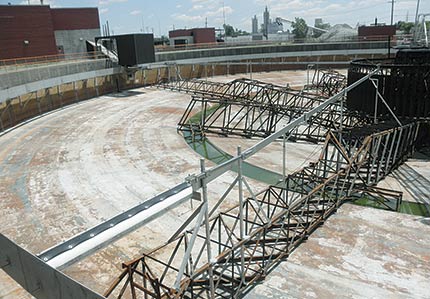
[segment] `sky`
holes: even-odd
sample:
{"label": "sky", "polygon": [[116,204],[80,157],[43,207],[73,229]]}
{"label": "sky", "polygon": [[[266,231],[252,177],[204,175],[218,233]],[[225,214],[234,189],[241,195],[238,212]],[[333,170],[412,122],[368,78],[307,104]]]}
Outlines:
{"label": "sky", "polygon": [[[256,14],[260,25],[265,5],[269,8],[271,18],[281,17],[292,20],[296,17],[303,17],[309,25],[313,25],[315,18],[321,18],[332,25],[345,23],[354,27],[358,24],[372,24],[377,16],[379,22],[390,23],[391,7],[391,0],[270,0],[184,0],[180,1],[170,0],[44,0],[44,4],[49,4],[53,7],[98,7],[101,25],[108,21],[113,34],[120,34],[138,32],[153,32],[156,36],[167,35],[168,31],[174,29],[200,27],[204,27],[207,19],[207,26],[220,28],[224,22],[242,30],[251,31],[251,18]],[[415,15],[417,0],[395,0],[394,13],[394,21],[405,20],[414,21]],[[41,0],[0,0],[0,4],[5,4],[9,2],[13,4],[38,4]],[[430,0],[420,0],[420,13],[430,13]]]}

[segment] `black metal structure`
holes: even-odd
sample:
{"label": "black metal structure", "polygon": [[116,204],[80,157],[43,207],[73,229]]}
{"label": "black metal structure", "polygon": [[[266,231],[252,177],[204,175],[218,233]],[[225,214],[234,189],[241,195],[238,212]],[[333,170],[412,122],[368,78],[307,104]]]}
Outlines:
{"label": "black metal structure", "polygon": [[[351,63],[348,73],[348,84],[351,84],[364,76],[378,67],[381,69],[381,73],[373,77],[377,80],[378,90],[380,94],[385,100],[388,105],[398,118],[426,118],[430,117],[430,49],[412,49],[410,50],[400,50],[395,59],[369,60],[356,60]],[[370,116],[375,115],[375,107],[377,118],[391,118],[391,114],[386,106],[380,102],[375,105],[375,99],[376,97],[374,85],[369,81],[348,93],[347,103],[347,107],[352,110],[364,113]]]}
{"label": "black metal structure", "polygon": [[[201,204],[185,223],[169,240],[166,244],[129,262],[123,264],[123,272],[105,293],[108,298],[121,298],[129,294],[134,298],[240,298],[259,281],[263,280],[268,273],[278,262],[286,259],[292,251],[296,248],[344,202],[363,196],[390,210],[399,210],[402,193],[374,186],[414,152],[421,121],[404,122],[403,126],[395,122],[370,122],[368,117],[362,124],[343,106],[348,88],[340,91],[336,86],[339,79],[328,72],[305,90],[297,91],[256,81],[241,79],[226,84],[202,81],[178,82],[163,86],[195,94],[178,126],[179,130],[201,135],[211,133],[249,137],[264,137],[272,135],[272,141],[279,137],[279,132],[283,132],[283,141],[294,136],[314,136],[299,125],[294,129],[279,129],[280,124],[294,123],[300,115],[308,124],[306,128],[317,127],[317,140],[324,136],[324,144],[318,160],[289,175],[284,175],[280,184],[269,186],[259,194],[254,194],[242,174],[242,156],[239,148],[237,162],[237,176],[216,204],[209,209],[207,199],[207,185],[203,182],[207,174],[203,165]],[[236,185],[239,191],[239,204],[227,210],[218,210],[221,203]],[[330,94],[336,94],[330,103],[321,104]],[[246,187],[250,195],[244,199],[242,190]],[[194,229],[184,229],[195,220]],[[372,80],[373,72],[367,76],[367,80]]]}
{"label": "black metal structure", "polygon": [[[192,99],[178,125],[178,130],[194,133],[198,132],[211,133],[227,136],[234,135],[248,138],[257,137],[264,138],[278,130],[280,126],[309,111],[345,87],[346,78],[337,72],[328,70],[316,70],[313,76],[312,83],[303,90],[294,90],[288,87],[279,86],[245,78],[232,81],[228,83],[221,83],[202,80],[175,81],[159,84],[160,87],[178,91],[182,91],[193,94]],[[308,120],[308,125],[297,128],[290,138],[296,140],[301,139],[315,142],[324,141],[328,129],[338,129],[340,125],[347,127],[351,127],[367,123],[368,119],[362,117],[356,113],[352,113],[338,103],[322,111]],[[200,110],[199,114],[195,113]]]}
{"label": "black metal structure", "polygon": [[[343,203],[349,199],[351,194],[363,192],[370,195],[383,195],[383,200],[389,202],[389,198],[398,195],[373,186],[412,153],[420,123],[415,122],[401,127],[393,127],[388,124],[379,125],[346,131],[347,136],[344,140],[331,131],[327,136],[319,159],[286,178],[285,182],[277,186],[270,186],[262,192],[246,199],[243,204],[221,212],[209,221],[207,233],[196,233],[196,229],[187,231],[174,237],[166,244],[134,260],[123,264],[123,272],[106,292],[105,297],[121,298],[128,293],[134,298],[144,297],[149,298],[239,298],[257,282],[264,279],[266,275],[278,262],[287,258],[292,251],[296,248]],[[187,252],[191,252],[183,277],[178,286],[174,287],[175,278],[179,272],[179,264],[182,258]],[[206,262],[207,241],[211,244],[213,259]],[[194,233],[197,240],[192,251],[188,248]]]}
{"label": "black metal structure", "polygon": [[113,50],[117,53],[120,66],[135,66],[141,64],[155,62],[155,56],[154,41],[153,34],[127,34],[125,35],[116,35],[104,37],[96,37],[96,45],[99,40],[109,40],[111,46],[116,45],[116,49],[108,49]]}

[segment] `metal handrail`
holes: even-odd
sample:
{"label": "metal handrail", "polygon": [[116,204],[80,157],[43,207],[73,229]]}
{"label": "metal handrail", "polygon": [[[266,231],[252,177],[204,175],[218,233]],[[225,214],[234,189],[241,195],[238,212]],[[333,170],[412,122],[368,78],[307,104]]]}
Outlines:
{"label": "metal handrail", "polygon": [[[168,52],[173,51],[194,50],[204,49],[219,48],[229,48],[233,47],[254,46],[276,45],[280,45],[309,44],[332,43],[361,43],[365,42],[367,43],[388,42],[388,35],[375,35],[375,36],[346,38],[328,41],[320,41],[316,39],[312,41],[305,39],[296,39],[289,41],[284,40],[280,40],[274,41],[275,40],[252,41],[232,42],[234,43],[226,42],[203,43],[193,44],[189,44],[177,47],[171,46],[155,46],[155,52]],[[395,43],[398,41],[411,38],[411,35],[395,35],[391,37],[391,42]]]}
{"label": "metal handrail", "polygon": [[19,58],[15,58],[0,60],[0,69],[3,68],[16,67],[14,68],[34,66],[43,64],[68,61],[68,62],[72,61],[76,61],[90,59],[101,59],[106,57],[102,52],[98,51],[94,51],[94,52],[63,54],[48,55],[27,57]]}

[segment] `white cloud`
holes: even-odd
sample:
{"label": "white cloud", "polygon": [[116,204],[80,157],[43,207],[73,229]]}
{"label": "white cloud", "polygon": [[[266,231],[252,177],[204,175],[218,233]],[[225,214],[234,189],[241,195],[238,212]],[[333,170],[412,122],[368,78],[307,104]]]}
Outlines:
{"label": "white cloud", "polygon": [[[366,0],[359,0],[355,1],[345,0],[341,1],[319,0],[312,1],[302,0],[287,0],[283,1],[275,0],[253,0],[254,4],[263,7],[267,4],[272,19],[277,17],[281,17],[292,20],[296,17],[300,17],[305,19],[309,22],[313,22],[315,18],[321,17],[326,21],[332,22],[332,24],[341,23],[353,23],[350,25],[355,25],[357,21],[372,19],[377,16],[381,21],[385,21],[389,18],[391,5],[387,0],[374,0],[370,2]],[[402,0],[396,2],[399,7],[412,7],[415,0]]]}
{"label": "white cloud", "polygon": [[[192,14],[176,14],[172,15],[173,18],[179,21],[181,21],[187,23],[196,23],[205,21],[207,17],[208,19],[212,18],[212,21],[214,21],[218,23],[223,23],[219,21],[223,19],[223,16],[224,12],[226,16],[232,14],[234,10],[229,6],[222,7],[222,6],[215,9],[206,9],[205,7],[205,11],[204,13],[200,13],[196,15]],[[193,0],[191,1],[200,2],[210,2],[207,0]],[[212,2],[220,2],[218,1],[209,1]]]}
{"label": "white cloud", "polygon": [[103,8],[99,10],[99,14],[104,14],[108,12],[110,10],[107,8]]}
{"label": "white cloud", "polygon": [[193,6],[190,10],[190,11],[201,10],[205,7],[204,6],[200,4],[195,4],[197,5],[193,5]]}
{"label": "white cloud", "polygon": [[99,6],[105,6],[115,3],[121,3],[128,2],[128,0],[99,0]]}
{"label": "white cloud", "polygon": [[130,15],[140,15],[142,13],[141,10],[134,10],[130,12]]}
{"label": "white cloud", "polygon": [[[41,5],[40,0],[24,0],[19,4],[24,5],[29,5],[27,4],[34,5]],[[50,5],[52,7],[59,7],[55,5],[55,0],[44,0],[44,5]]]}

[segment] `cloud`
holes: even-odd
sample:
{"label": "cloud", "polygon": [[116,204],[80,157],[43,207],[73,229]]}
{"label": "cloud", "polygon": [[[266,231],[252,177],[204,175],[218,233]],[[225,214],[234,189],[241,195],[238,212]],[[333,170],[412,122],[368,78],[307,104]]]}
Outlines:
{"label": "cloud", "polygon": [[[292,20],[296,17],[300,17],[305,19],[309,22],[313,22],[315,18],[321,18],[334,24],[341,22],[348,23],[355,23],[362,20],[372,19],[377,16],[383,21],[389,17],[391,4],[386,0],[374,0],[370,2],[366,0],[356,0],[358,1],[342,0],[335,1],[329,0],[316,0],[312,1],[304,0],[287,0],[283,1],[275,0],[253,0],[254,4],[260,7],[268,6],[271,18],[281,17]],[[399,7],[413,7],[412,3],[417,0],[403,0],[396,2]]]}
{"label": "cloud", "polygon": [[[40,0],[24,0],[19,4],[24,5],[29,5],[27,4],[34,5],[41,5]],[[44,5],[50,5],[52,7],[59,7],[59,6],[55,4],[55,0],[44,0]]]}
{"label": "cloud", "polygon": [[130,15],[140,15],[142,13],[141,10],[134,10],[130,12]]}
{"label": "cloud", "polygon": [[103,8],[99,10],[99,14],[104,14],[108,12],[110,10],[107,8]]}
{"label": "cloud", "polygon": [[[208,9],[207,9],[205,13],[199,13],[198,15],[176,14],[172,15],[173,18],[180,21],[187,22],[199,22],[204,20],[207,18],[217,18],[215,17],[221,18],[225,12],[225,15],[230,15],[232,14],[234,10],[229,6],[225,6],[224,8],[222,7],[218,7],[220,8],[214,10]],[[194,1],[208,1],[206,0],[191,0]]]}
{"label": "cloud", "polygon": [[128,0],[99,0],[99,6],[105,6],[115,3],[121,3],[128,2]]}
{"label": "cloud", "polygon": [[195,4],[197,5],[193,5],[193,7],[189,10],[192,11],[201,10],[205,7],[204,6],[200,4]]}

